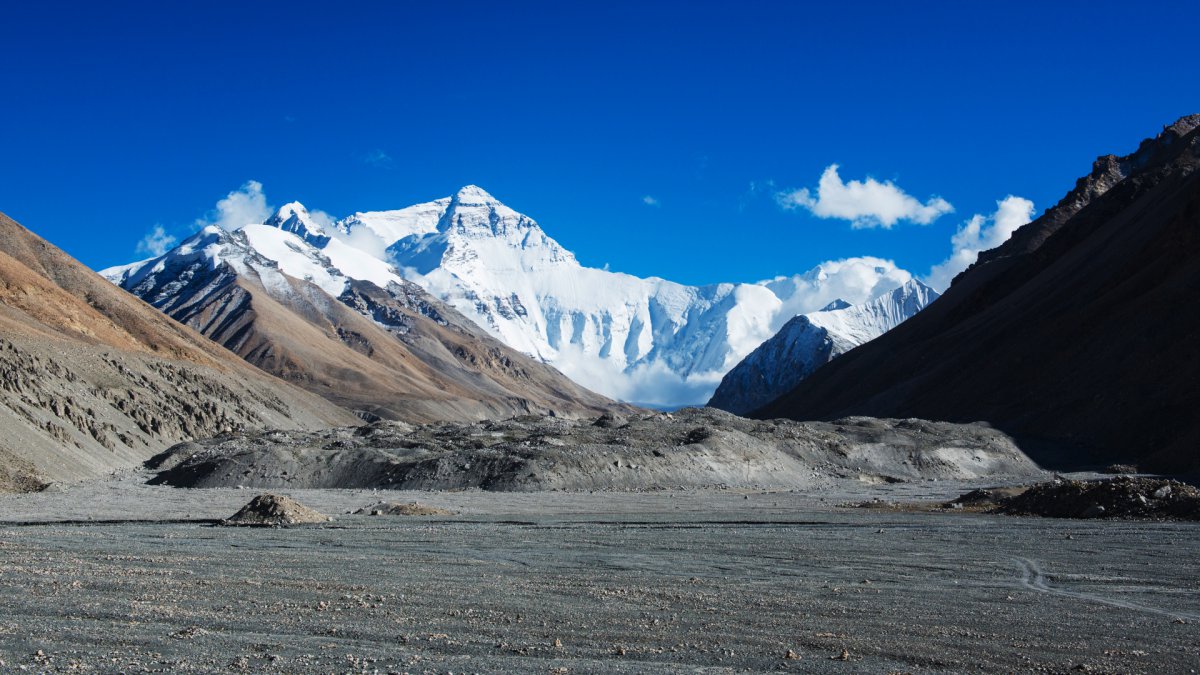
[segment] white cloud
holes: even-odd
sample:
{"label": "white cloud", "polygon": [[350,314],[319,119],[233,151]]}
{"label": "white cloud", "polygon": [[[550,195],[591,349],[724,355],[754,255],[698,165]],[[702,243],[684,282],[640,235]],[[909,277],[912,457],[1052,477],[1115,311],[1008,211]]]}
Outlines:
{"label": "white cloud", "polygon": [[932,197],[924,203],[909,195],[890,181],[881,182],[869,177],[864,181],[843,182],[838,173],[838,165],[834,164],[826,168],[819,181],[816,197],[807,188],[777,193],[776,198],[779,204],[786,209],[804,208],[819,218],[835,218],[849,220],[854,228],[891,227],[904,219],[919,224],[929,224],[941,216],[954,210],[951,204],[940,197]]}
{"label": "white cloud", "polygon": [[1024,198],[1010,195],[997,202],[997,211],[990,215],[976,214],[959,228],[952,238],[953,250],[949,258],[933,267],[924,281],[940,291],[946,289],[955,276],[975,262],[980,252],[994,248],[1008,240],[1012,233],[1031,220],[1034,212],[1034,202]]}
{"label": "white cloud", "polygon": [[658,199],[650,195],[646,195],[641,198],[643,203],[649,206],[660,206],[660,203]]}
{"label": "white cloud", "polygon": [[717,372],[694,373],[684,378],[661,362],[640,363],[627,371],[611,361],[587,354],[575,344],[566,344],[561,347],[554,365],[570,379],[589,389],[618,400],[655,406],[674,407],[682,405],[703,405],[712,395],[724,374]]}
{"label": "white cloud", "polygon": [[[381,237],[373,231],[366,227],[357,227],[346,233],[336,228],[326,226],[325,222],[321,222],[326,234],[342,241],[348,245],[365,252],[372,256],[391,263],[391,257],[387,251],[388,243]],[[328,224],[332,225],[333,221],[331,217]]]}
{"label": "white cloud", "polygon": [[332,227],[336,220],[333,216],[319,209],[308,210],[309,217],[326,232],[332,229]]}
{"label": "white cloud", "polygon": [[393,163],[393,158],[381,149],[375,148],[370,151],[364,156],[363,161],[368,164],[381,168],[390,168]]}
{"label": "white cloud", "polygon": [[765,336],[764,340],[772,335],[794,316],[819,310],[835,300],[843,300],[853,305],[863,304],[908,282],[913,277],[910,272],[897,266],[893,261],[870,256],[864,256],[823,262],[807,272],[798,275],[781,277],[761,283],[774,292],[783,301],[770,326],[770,334]]}
{"label": "white cloud", "polygon": [[174,235],[168,234],[161,225],[156,225],[137,245],[136,250],[137,254],[157,257],[162,255],[172,248],[178,239]]}
{"label": "white cloud", "polygon": [[233,231],[248,224],[261,224],[273,214],[273,210],[267,203],[261,184],[257,181],[249,180],[237,190],[231,192],[217,203],[215,209],[196,221],[197,227],[205,227],[209,225],[217,225],[228,231]]}

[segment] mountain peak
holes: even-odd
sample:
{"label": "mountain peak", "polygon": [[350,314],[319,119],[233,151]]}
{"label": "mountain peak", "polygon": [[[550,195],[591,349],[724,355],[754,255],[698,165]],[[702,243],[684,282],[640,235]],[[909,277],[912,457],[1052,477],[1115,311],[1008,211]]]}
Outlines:
{"label": "mountain peak", "polygon": [[1183,137],[1198,127],[1200,127],[1200,114],[1190,114],[1182,117],[1173,123],[1165,127],[1163,132],[1170,132],[1178,137]]}
{"label": "mountain peak", "polygon": [[262,224],[290,232],[317,245],[323,245],[323,242],[329,240],[322,223],[309,212],[304,205],[297,201],[293,201],[278,208],[273,216],[268,219]]}
{"label": "mountain peak", "polygon": [[268,223],[275,221],[283,222],[293,217],[306,218],[310,217],[308,211],[304,205],[297,201],[293,201],[278,208],[273,216],[267,220]]}
{"label": "mountain peak", "polygon": [[466,185],[458,190],[452,198],[455,202],[468,204],[491,203],[499,203],[493,196],[483,189],[475,185]]}
{"label": "mountain peak", "polygon": [[897,290],[904,293],[919,292],[928,293],[932,292],[936,295],[937,291],[923,281],[915,277],[901,285]]}
{"label": "mountain peak", "polygon": [[852,304],[840,298],[838,298],[829,303],[818,311],[825,312],[830,311],[834,311],[847,308]]}

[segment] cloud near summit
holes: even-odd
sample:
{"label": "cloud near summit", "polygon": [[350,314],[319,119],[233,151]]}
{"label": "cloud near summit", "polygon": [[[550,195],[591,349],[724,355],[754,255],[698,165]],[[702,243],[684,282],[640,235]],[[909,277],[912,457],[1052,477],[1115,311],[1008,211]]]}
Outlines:
{"label": "cloud near summit", "polygon": [[263,222],[272,215],[272,211],[266,200],[262,184],[254,180],[249,180],[238,189],[228,193],[226,197],[217,202],[216,207],[202,218],[197,219],[196,224],[200,228],[210,225],[217,225],[230,232],[249,224]]}
{"label": "cloud near summit", "polygon": [[1032,220],[1035,208],[1033,201],[1017,196],[1010,195],[996,202],[998,209],[991,215],[976,214],[959,228],[952,238],[952,253],[946,260],[934,266],[926,278],[926,283],[942,292],[948,288],[954,277],[976,261],[980,252],[994,248],[1004,243],[1018,229]]}
{"label": "cloud near summit", "polygon": [[804,208],[817,217],[849,220],[853,228],[868,228],[881,227],[889,229],[902,220],[927,225],[945,214],[953,212],[953,206],[941,197],[933,196],[923,203],[910,195],[890,181],[881,182],[869,177],[862,181],[855,180],[843,181],[838,172],[839,166],[834,163],[825,169],[819,181],[815,196],[810,189],[806,188],[776,193],[776,201],[785,209]]}

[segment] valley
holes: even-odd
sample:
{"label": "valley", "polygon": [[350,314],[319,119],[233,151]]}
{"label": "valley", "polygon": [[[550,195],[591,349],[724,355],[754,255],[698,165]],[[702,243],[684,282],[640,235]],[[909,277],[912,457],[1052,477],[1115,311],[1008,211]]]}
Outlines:
{"label": "valley", "polygon": [[[1200,592],[1191,562],[1200,552],[1200,533],[1193,523],[1100,522],[953,513],[910,513],[841,508],[837,505],[875,496],[897,501],[946,500],[984,482],[941,480],[868,486],[855,478],[832,481],[819,490],[698,489],[643,492],[547,492],[296,490],[289,494],[335,519],[327,525],[271,529],[220,528],[210,524],[237,511],[255,492],[235,489],[186,490],[145,484],[148,474],[140,472],[37,494],[0,498],[0,597],[0,667],[40,671],[165,669],[197,672],[258,671],[542,672],[603,670],[609,672],[777,671],[817,673],[1011,671],[1185,672],[1200,659]],[[454,516],[416,517],[351,515],[382,497],[452,509]]]}

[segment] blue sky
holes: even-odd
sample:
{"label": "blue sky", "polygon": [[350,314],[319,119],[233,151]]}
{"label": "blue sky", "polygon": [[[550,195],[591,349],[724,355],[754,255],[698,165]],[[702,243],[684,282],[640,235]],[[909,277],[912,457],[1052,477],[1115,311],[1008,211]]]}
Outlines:
{"label": "blue sky", "polygon": [[[1194,2],[920,3],[493,3],[343,3],[19,3],[6,7],[0,54],[0,209],[93,267],[135,260],[135,244],[156,225],[182,236],[217,200],[249,180],[260,181],[272,204],[296,200],[333,214],[398,207],[446,195],[465,184],[477,184],[538,221],[586,264],[685,282],[749,281],[807,269],[822,260],[857,255],[880,255],[920,274],[950,255],[954,231],[974,213],[989,213],[1009,193],[1033,200],[1038,214],[1060,197],[1102,152],[1125,153],[1177,117],[1199,111]],[[892,227],[853,227],[851,221],[781,208],[776,193],[815,186],[827,166],[837,163],[842,179],[890,181],[923,204],[938,195],[956,209],[925,225],[901,220]]]}

